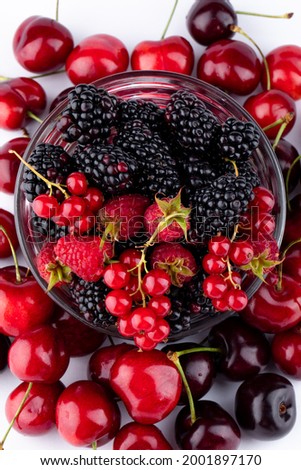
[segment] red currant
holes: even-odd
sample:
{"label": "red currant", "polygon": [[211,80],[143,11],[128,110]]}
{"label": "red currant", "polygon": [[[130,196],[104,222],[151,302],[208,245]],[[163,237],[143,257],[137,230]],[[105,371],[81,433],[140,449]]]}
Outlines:
{"label": "red currant", "polygon": [[171,309],[171,301],[168,297],[163,295],[159,295],[151,298],[148,304],[149,307],[156,313],[157,317],[164,317],[169,314],[169,313]]}
{"label": "red currant", "polygon": [[244,309],[247,306],[248,300],[247,294],[242,290],[240,289],[233,289],[235,288],[231,289],[226,293],[224,298],[225,300],[228,304],[229,308],[235,311],[240,311]]}
{"label": "red currant", "polygon": [[146,307],[139,307],[132,311],[130,315],[130,322],[136,333],[137,332],[148,332],[152,330],[155,326],[156,322],[156,315],[154,311],[150,308]]}
{"label": "red currant", "polygon": [[216,255],[209,253],[203,257],[202,264],[203,268],[207,274],[219,274],[223,273],[226,269],[227,267],[227,263],[220,257]]}
{"label": "red currant", "polygon": [[260,186],[253,188],[253,191],[254,197],[251,203],[253,206],[257,206],[261,212],[271,212],[274,207],[275,203],[275,199],[274,196],[270,190],[264,187]]}
{"label": "red currant", "polygon": [[147,333],[148,338],[149,338],[157,343],[164,341],[168,336],[170,332],[170,327],[168,323],[165,319],[161,318],[156,321],[156,323],[154,329]]}
{"label": "red currant", "polygon": [[222,235],[216,235],[209,240],[208,245],[208,249],[209,253],[213,254],[220,257],[225,258],[228,254],[228,252],[230,248],[231,243],[230,239]]}
{"label": "red currant", "polygon": [[62,203],[60,207],[60,216],[68,218],[73,218],[80,217],[85,213],[87,206],[87,205],[86,201],[82,198],[78,196],[70,196],[69,198],[65,199]]}
{"label": "red currant", "polygon": [[93,187],[89,187],[86,192],[84,196],[84,200],[86,201],[89,208],[93,213],[97,213],[102,206],[103,206],[104,200],[104,196],[102,192],[97,188]]}
{"label": "red currant", "polygon": [[139,281],[137,276],[130,276],[130,279],[128,283],[124,288],[124,290],[128,292],[130,295],[134,303],[135,302],[142,303],[142,294],[140,289],[139,288]]}
{"label": "red currant", "polygon": [[234,265],[241,266],[248,264],[252,259],[254,256],[254,252],[253,247],[251,243],[247,241],[238,241],[232,243],[229,252],[229,258],[232,262]]}
{"label": "red currant", "polygon": [[73,195],[81,196],[85,194],[87,190],[88,184],[86,177],[84,173],[78,172],[72,172],[68,177],[66,181],[67,188],[69,192]]}
{"label": "red currant", "polygon": [[226,281],[221,275],[215,274],[210,274],[203,282],[203,287],[204,295],[210,298],[211,299],[217,299],[223,297],[223,296],[226,292],[228,288],[227,282]]}
{"label": "red currant", "polygon": [[148,335],[142,333],[138,333],[134,335],[134,341],[136,345],[138,348],[143,350],[144,351],[149,351],[155,348],[157,344],[157,342],[152,340]]}
{"label": "red currant", "polygon": [[132,299],[129,293],[124,290],[120,289],[114,289],[108,293],[105,299],[105,305],[107,310],[113,315],[118,316],[122,316],[126,315],[131,311],[132,305]]}
{"label": "red currant", "polygon": [[165,294],[169,289],[171,285],[171,279],[168,273],[162,269],[156,268],[149,271],[144,277],[142,283],[142,288],[145,293],[152,296],[156,296]]}
{"label": "red currant", "polygon": [[42,195],[37,196],[34,200],[32,204],[32,208],[36,215],[43,218],[50,218],[54,216],[59,210],[59,204],[57,200],[54,196],[51,196],[46,194],[42,194]]}
{"label": "red currant", "polygon": [[104,272],[103,279],[104,283],[111,289],[121,289],[125,287],[128,283],[130,279],[130,274],[127,267],[124,263],[118,262],[116,263],[112,263],[108,266],[106,268]]}
{"label": "red currant", "polygon": [[121,262],[128,266],[128,268],[131,272],[132,275],[137,275],[138,273],[138,269],[139,268],[135,269],[141,260],[141,251],[137,249],[133,248],[128,248],[122,252],[119,258]]}
{"label": "red currant", "polygon": [[73,225],[74,228],[77,233],[82,234],[86,233],[90,230],[95,226],[96,220],[95,215],[89,210],[87,210],[84,214],[83,216],[79,217],[74,220]]}
{"label": "red currant", "polygon": [[229,306],[227,301],[223,296],[222,298],[216,299],[212,299],[212,304],[213,306],[217,311],[224,312],[228,310],[229,310]]}
{"label": "red currant", "polygon": [[118,331],[122,336],[127,337],[133,337],[137,332],[132,325],[131,320],[131,314],[130,314],[126,316],[119,317],[117,321],[117,327]]}

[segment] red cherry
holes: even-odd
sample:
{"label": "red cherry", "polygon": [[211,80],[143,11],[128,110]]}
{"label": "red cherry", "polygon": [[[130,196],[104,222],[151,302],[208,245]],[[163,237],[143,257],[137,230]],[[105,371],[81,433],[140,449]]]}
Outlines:
{"label": "red cherry", "polygon": [[26,104],[27,110],[29,110],[35,114],[39,115],[45,109],[47,102],[45,90],[43,88],[38,82],[33,79],[26,77],[18,77],[5,82],[10,86],[12,90],[19,94]]}
{"label": "red cherry", "polygon": [[131,311],[132,305],[132,299],[129,293],[122,289],[114,289],[108,293],[105,299],[105,305],[107,310],[113,315],[118,316],[116,317],[127,315]]}
{"label": "red cherry", "polygon": [[[12,244],[14,249],[17,250],[19,246],[19,244],[15,227],[15,222],[13,214],[5,210],[0,208],[0,259],[10,257],[12,253],[10,245],[9,240]],[[7,237],[1,229],[1,225],[4,228],[10,240]]]}
{"label": "red cherry", "polygon": [[128,51],[122,41],[115,37],[107,34],[95,34],[82,40],[72,51],[68,57],[66,63],[66,70],[70,80],[75,84],[92,82],[100,78],[116,73],[125,71],[128,67],[129,61]]}
{"label": "red cherry", "polygon": [[1,111],[0,116],[0,128],[7,130],[15,130],[20,129],[24,127],[27,115],[27,109],[26,104],[22,97],[17,93],[6,83],[0,83],[0,107]]}
{"label": "red cherry", "polygon": [[157,317],[161,317],[162,318],[169,314],[172,306],[171,301],[167,296],[163,295],[159,295],[159,296],[152,297],[148,303],[148,306],[155,312]]}
{"label": "red cherry", "polygon": [[280,139],[274,150],[276,154],[282,170],[284,181],[286,181],[288,172],[290,169],[290,174],[288,183],[288,187],[289,193],[293,191],[296,187],[300,180],[300,162],[296,164],[291,168],[293,162],[299,155],[299,153],[295,146],[288,141],[284,139]]}
{"label": "red cherry", "polygon": [[103,276],[103,281],[109,288],[114,289],[121,289],[125,287],[128,283],[130,279],[130,274],[126,265],[120,262],[112,263],[105,268]]}
{"label": "red cherry", "polygon": [[283,332],[277,333],[273,338],[271,346],[272,350],[272,356],[275,363],[283,372],[292,376],[298,379],[301,379],[301,325],[299,324],[292,328],[287,330]]}
{"label": "red cherry", "polygon": [[115,437],[113,444],[113,449],[116,450],[172,450],[171,446],[165,438],[161,431],[154,425],[147,425],[134,422],[129,422],[120,429]]}
{"label": "red cherry", "polygon": [[171,279],[168,273],[162,269],[156,268],[149,271],[144,277],[142,283],[142,288],[145,293],[152,296],[156,296],[165,294],[169,289],[171,285]]}
{"label": "red cherry", "polygon": [[254,256],[254,252],[253,247],[251,243],[247,241],[238,241],[232,243],[229,252],[229,257],[233,264],[239,266],[245,265],[249,263],[252,259]]}
{"label": "red cherry", "polygon": [[130,323],[135,331],[136,332],[147,332],[151,331],[155,327],[156,321],[156,314],[151,308],[145,307],[139,307],[135,309],[130,313],[129,318]]}
{"label": "red cherry", "polygon": [[190,75],[192,71],[194,63],[194,54],[192,46],[185,37],[177,36],[171,36],[158,41],[143,41],[136,45],[131,56],[131,66],[133,70],[162,70],[186,74]]}
{"label": "red cherry", "polygon": [[7,336],[0,333],[0,371],[4,370],[5,369],[7,365],[7,361],[8,351],[11,344],[10,338]]}
{"label": "red cherry", "polygon": [[58,400],[56,408],[56,423],[58,431],[61,437],[74,446],[91,446],[93,442],[99,445],[103,445],[115,436],[120,426],[120,412],[118,406],[111,397],[107,394],[105,389],[100,384],[86,380],[81,380],[71,384],[63,391]]}
{"label": "red cherry", "polygon": [[227,283],[224,278],[220,275],[216,274],[212,274],[205,278],[205,279],[203,283],[203,289],[205,296],[209,297],[211,299],[217,299],[223,297],[226,292],[228,288]]}
{"label": "red cherry", "polygon": [[[283,136],[287,134],[293,128],[296,118],[296,105],[290,96],[282,91],[278,90],[267,90],[260,93],[248,97],[244,104],[244,107],[258,123],[261,128],[268,126],[283,118],[290,113],[294,113],[294,116],[284,129]],[[277,135],[281,124],[279,124],[265,131],[266,135],[273,140]]]}
{"label": "red cherry", "polygon": [[112,368],[111,375],[111,385],[113,389],[120,397],[124,403],[130,415],[135,421],[145,424],[153,424],[163,419],[174,409],[178,402],[180,397],[182,386],[181,377],[174,364],[169,360],[164,352],[156,349],[150,351],[139,352],[134,350],[127,352],[117,359]]}
{"label": "red cherry", "polygon": [[57,200],[54,196],[52,196],[45,194],[41,194],[35,198],[32,204],[32,208],[35,214],[40,217],[45,218],[50,218],[57,214],[59,210],[59,204]]}
{"label": "red cherry", "polygon": [[224,272],[226,270],[227,266],[226,262],[220,257],[216,255],[209,253],[203,257],[202,262],[202,266],[205,272],[209,274],[220,274]]}
{"label": "red cherry", "polygon": [[246,95],[255,90],[260,80],[262,65],[253,48],[244,42],[228,39],[224,39],[215,42],[207,48],[201,56],[197,65],[197,74],[198,78],[229,92],[241,95]]}
{"label": "red cherry", "polygon": [[21,380],[29,382],[38,382],[53,383],[59,380],[65,372],[68,366],[70,357],[63,338],[56,329],[49,325],[45,325],[23,333],[15,339],[10,348],[8,356],[8,362],[11,372]]}
{"label": "red cherry", "polygon": [[15,56],[20,65],[31,72],[36,73],[48,72],[57,70],[64,65],[67,57],[73,49],[73,39],[69,30],[64,26],[53,19],[39,16],[31,16],[22,22],[16,30],[13,40],[13,48]]}
{"label": "red cherry", "polygon": [[43,290],[32,275],[28,274],[28,270],[24,267],[20,267],[21,281],[16,280],[16,271],[14,266],[8,266],[0,270],[0,298],[2,299],[0,305],[0,330],[9,336],[16,336],[22,333],[45,323],[49,321],[53,312],[54,304],[50,297]]}
{"label": "red cherry", "polygon": [[[301,97],[301,47],[297,45],[281,45],[268,53],[266,57],[271,79],[271,87],[278,90],[281,90],[289,95],[292,99],[297,100]],[[266,86],[266,74],[263,74],[263,85]]]}
{"label": "red cherry", "polygon": [[88,183],[85,174],[80,172],[73,172],[68,176],[66,181],[67,189],[72,195],[81,196],[85,195],[86,191],[87,191]]}
{"label": "red cherry", "polygon": [[208,251],[212,254],[213,254],[222,258],[225,258],[228,254],[231,244],[231,243],[230,239],[222,235],[216,235],[209,240],[208,245]]}
{"label": "red cherry", "polygon": [[288,275],[292,278],[297,282],[301,283],[301,244],[299,243],[290,248],[286,254],[282,265],[283,269],[283,272]]}
{"label": "red cherry", "polygon": [[88,208],[93,212],[91,213],[97,213],[102,206],[103,206],[104,200],[104,196],[102,192],[97,188],[93,187],[89,187],[83,197],[84,199],[87,203]]}
{"label": "red cherry", "polygon": [[[56,382],[52,384],[36,383],[33,384],[28,397],[25,402],[20,413],[14,423],[13,428],[22,434],[31,435],[40,435],[47,432],[51,429],[55,427],[55,413],[57,400],[64,389],[65,388],[62,382]],[[23,382],[14,389],[9,395],[6,401],[5,408],[6,417],[10,423],[14,417],[28,387],[28,383]]]}
{"label": "red cherry", "polygon": [[22,157],[26,148],[30,141],[30,139],[26,137],[18,137],[13,139],[12,139],[5,143],[0,147],[0,191],[10,194],[14,194],[15,185],[18,169],[20,164],[20,160],[13,154],[8,151],[11,150],[15,150]]}

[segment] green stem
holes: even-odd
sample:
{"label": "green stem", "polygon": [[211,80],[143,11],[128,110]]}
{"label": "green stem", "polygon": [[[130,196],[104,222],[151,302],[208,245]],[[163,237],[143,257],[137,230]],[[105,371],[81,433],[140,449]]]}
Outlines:
{"label": "green stem", "polygon": [[55,19],[58,23],[59,15],[59,0],[56,0],[56,6],[55,15]]}
{"label": "green stem", "polygon": [[292,112],[288,112],[284,117],[280,118],[272,123],[262,128],[263,131],[265,132],[277,126],[285,123],[288,124],[294,117],[294,113]]}
{"label": "green stem", "polygon": [[221,348],[201,346],[203,347],[196,347],[186,350],[177,351],[177,356],[180,357],[187,354],[201,352],[209,352],[216,353],[220,353],[223,351],[220,349]]}
{"label": "green stem", "polygon": [[42,120],[36,115],[30,111],[28,109],[27,114],[27,115],[32,119],[41,124],[44,121]]}
{"label": "green stem", "polygon": [[14,263],[16,274],[16,281],[19,283],[23,282],[22,281],[20,272],[17,258],[16,253],[10,238],[5,228],[1,225],[0,226],[0,231],[2,231],[7,239],[10,246],[11,251]]}
{"label": "green stem", "polygon": [[65,73],[66,72],[65,69],[63,70],[59,70],[51,72],[44,73],[30,76],[29,78],[34,79],[42,78],[45,77],[54,75],[59,74]]}
{"label": "green stem", "polygon": [[271,82],[269,69],[267,61],[261,49],[258,45],[248,34],[243,31],[243,29],[236,25],[230,25],[230,30],[236,33],[240,33],[241,34],[245,37],[255,46],[259,53],[263,61],[265,69],[266,75],[267,84],[266,85],[266,89],[269,90],[271,89]]}
{"label": "green stem", "polygon": [[240,11],[236,10],[235,13],[238,14],[252,16],[267,18],[276,19],[289,19],[295,14],[292,12],[279,15],[261,14],[261,13],[250,12]]}
{"label": "green stem", "polygon": [[289,182],[292,170],[296,163],[300,161],[301,157],[301,155],[298,155],[294,160],[290,166],[286,176],[285,184],[287,200],[287,205],[290,212],[291,210],[291,206],[288,195],[289,195]]}
{"label": "green stem", "polygon": [[178,2],[178,0],[175,0],[175,2],[171,13],[167,23],[161,37],[161,40],[165,38],[166,34],[171,22],[175,12]]}
{"label": "green stem", "polygon": [[9,426],[0,443],[0,450],[3,450],[3,447],[6,440],[9,434],[9,433],[13,426],[16,420],[20,414],[27,399],[30,393],[33,383],[31,382],[29,382],[26,391],[20,404],[12,420],[9,425]]}
{"label": "green stem", "polygon": [[97,441],[93,441],[91,445],[91,446],[93,450],[97,450]]}

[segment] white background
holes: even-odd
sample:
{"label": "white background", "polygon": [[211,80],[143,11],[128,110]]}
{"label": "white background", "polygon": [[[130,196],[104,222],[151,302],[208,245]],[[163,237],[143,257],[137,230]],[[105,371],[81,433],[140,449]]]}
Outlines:
{"label": "white background", "polygon": [[[72,33],[76,44],[82,39],[92,34],[103,33],[115,35],[124,42],[130,52],[138,42],[148,39],[156,40],[160,38],[174,2],[169,0],[61,0],[59,19]],[[258,43],[265,54],[277,46],[285,44],[296,44],[301,46],[301,7],[300,0],[233,0],[232,4],[238,10],[277,14],[291,11],[296,13],[291,20],[281,20],[239,16],[239,23]],[[55,0],[25,0],[27,1],[11,0],[5,2],[5,7],[0,16],[0,74],[11,77],[31,75],[15,61],[12,50],[12,40],[15,30],[23,20],[32,15],[40,15],[54,18],[55,14]],[[298,450],[300,446],[301,424],[301,383],[293,380],[297,396],[298,419],[293,431],[282,440],[265,442],[254,440],[243,434],[240,449],[268,450]],[[12,431],[6,442],[5,449],[68,450],[73,448],[58,436],[55,429],[44,436],[36,437],[27,437]],[[192,42],[197,60],[204,49],[191,39],[186,28],[185,18],[194,0],[180,0],[174,18],[167,35],[183,35]],[[207,394],[206,398],[216,400],[230,412],[233,413],[233,397],[238,384],[232,384],[218,377],[212,390]],[[6,398],[19,381],[7,371],[0,373],[0,440],[8,425],[3,411]],[[75,380],[87,378],[88,357],[73,359],[69,368],[62,380],[67,385]],[[50,104],[58,92],[71,85],[66,76],[61,75],[40,79],[40,82],[46,90]],[[297,103],[298,111],[298,119],[294,129],[287,138],[301,151],[301,100]],[[170,442],[174,445],[173,422],[178,409],[160,424]],[[0,207],[13,211],[13,198],[0,192]],[[0,131],[0,144],[20,135],[22,133]],[[11,259],[0,261],[0,267],[10,263]],[[129,418],[124,412],[123,423],[128,422]],[[30,125],[28,131],[33,132],[35,125]],[[111,449],[111,442],[103,448]],[[244,42],[244,37],[236,37]],[[19,260],[22,261],[22,256],[19,252]]]}

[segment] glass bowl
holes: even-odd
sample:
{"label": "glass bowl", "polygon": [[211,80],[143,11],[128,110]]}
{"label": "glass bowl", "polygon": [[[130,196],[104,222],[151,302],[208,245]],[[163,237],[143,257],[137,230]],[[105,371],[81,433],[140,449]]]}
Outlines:
{"label": "glass bowl", "polygon": [[[232,98],[220,90],[195,78],[169,72],[137,71],[117,74],[96,81],[94,85],[107,91],[125,100],[138,98],[153,101],[161,107],[165,107],[172,94],[178,90],[183,88],[196,94],[217,117],[222,121],[231,115],[241,120],[253,121],[250,115]],[[285,220],[285,190],[281,170],[274,152],[264,133],[260,130],[260,145],[254,153],[253,158],[263,185],[270,189],[275,196],[276,204],[274,212],[276,225],[274,235],[280,247],[284,230]],[[36,255],[40,248],[40,244],[31,237],[29,226],[30,206],[22,191],[21,184],[25,165],[20,165],[16,186],[15,205],[17,228],[20,245],[26,260],[33,274],[41,286],[46,290],[46,284],[39,275],[34,260]],[[67,100],[63,100],[49,115],[37,130],[31,140],[24,156],[25,161],[40,142],[47,142],[57,145],[63,145],[66,150],[72,153],[72,144],[67,144],[62,141],[61,133],[57,131],[55,127],[57,119],[66,106]],[[59,306],[83,322],[112,336],[120,336],[115,326],[110,326],[105,329],[90,323],[79,313],[67,289],[54,287],[48,294]],[[183,337],[201,332],[211,327],[233,313],[230,311],[225,313],[209,316],[194,317],[189,329],[170,335],[169,340],[177,340]],[[255,293],[261,283],[260,278],[252,278],[244,288],[249,298]]]}

